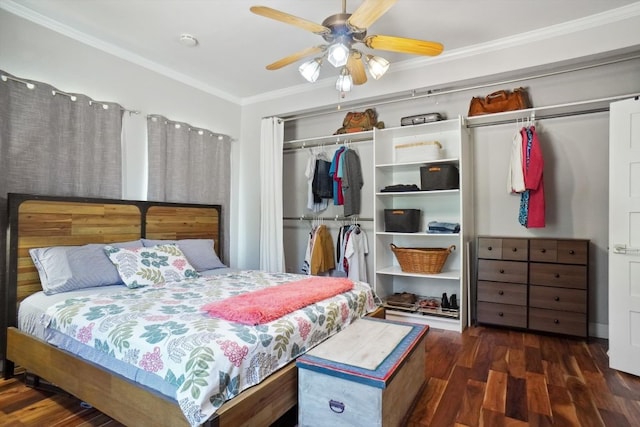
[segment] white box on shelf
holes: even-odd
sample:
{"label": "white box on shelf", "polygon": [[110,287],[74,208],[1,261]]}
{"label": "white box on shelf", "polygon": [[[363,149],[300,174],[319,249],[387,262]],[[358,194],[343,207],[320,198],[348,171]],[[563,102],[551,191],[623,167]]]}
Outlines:
{"label": "white box on shelf", "polygon": [[442,144],[437,141],[425,141],[421,142],[414,142],[398,144],[394,146],[394,163],[403,163],[438,160],[442,158]]}

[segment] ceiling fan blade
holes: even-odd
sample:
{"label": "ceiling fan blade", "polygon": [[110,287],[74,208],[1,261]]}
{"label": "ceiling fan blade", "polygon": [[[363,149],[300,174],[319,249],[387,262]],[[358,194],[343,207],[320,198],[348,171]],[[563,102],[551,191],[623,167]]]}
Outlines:
{"label": "ceiling fan blade", "polygon": [[350,73],[353,81],[354,85],[361,85],[367,82],[367,78],[363,62],[362,61],[362,54],[356,51],[352,51],[348,59],[346,66]]}
{"label": "ceiling fan blade", "polygon": [[363,42],[368,48],[397,52],[420,55],[434,56],[438,55],[443,51],[444,47],[441,43],[408,38],[380,35],[372,35],[365,38]]}
{"label": "ceiling fan blade", "polygon": [[364,31],[392,7],[398,0],[365,0],[353,13],[347,22],[349,26],[359,31]]}
{"label": "ceiling fan blade", "polygon": [[250,11],[256,14],[292,25],[317,34],[326,34],[330,33],[330,29],[324,26],[302,18],[279,11],[275,9],[263,6],[254,6],[249,9]]}
{"label": "ceiling fan blade", "polygon": [[267,70],[276,70],[304,58],[324,51],[324,46],[316,46],[307,48],[283,58],[268,65],[266,67]]}

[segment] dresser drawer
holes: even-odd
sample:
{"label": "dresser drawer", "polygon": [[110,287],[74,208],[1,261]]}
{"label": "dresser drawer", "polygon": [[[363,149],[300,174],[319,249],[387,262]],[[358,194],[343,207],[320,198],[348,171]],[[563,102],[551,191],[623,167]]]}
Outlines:
{"label": "dresser drawer", "polygon": [[524,284],[501,282],[478,281],[477,288],[477,299],[481,301],[506,304],[519,305],[526,306],[527,302],[527,288]]}
{"label": "dresser drawer", "polygon": [[588,241],[578,240],[563,240],[537,239],[530,242],[530,260],[536,262],[544,262],[587,265],[588,261]]}
{"label": "dresser drawer", "polygon": [[513,260],[526,261],[528,258],[528,239],[500,238],[478,238],[478,258],[491,259]]}
{"label": "dresser drawer", "polygon": [[587,291],[580,289],[561,288],[541,286],[530,286],[529,303],[531,307],[543,308],[547,309],[583,313],[587,313]]}
{"label": "dresser drawer", "polygon": [[502,238],[502,260],[510,260],[527,261],[528,257],[528,240],[524,239]]}
{"label": "dresser drawer", "polygon": [[531,263],[529,270],[529,284],[538,285],[569,288],[587,289],[587,267],[579,265],[569,265],[546,263]]}
{"label": "dresser drawer", "polygon": [[482,323],[514,327],[526,328],[527,324],[527,310],[526,306],[493,303],[487,302],[478,302],[477,309],[477,319],[479,323]]}
{"label": "dresser drawer", "polygon": [[478,238],[478,258],[493,259],[502,259],[502,239],[498,238]]}
{"label": "dresser drawer", "polygon": [[586,314],[535,308],[530,308],[529,313],[529,328],[535,330],[570,335],[585,337],[587,336],[587,318]]}
{"label": "dresser drawer", "polygon": [[509,282],[527,284],[527,263],[523,262],[511,261],[489,260],[481,259],[478,262],[478,279],[485,281]]}

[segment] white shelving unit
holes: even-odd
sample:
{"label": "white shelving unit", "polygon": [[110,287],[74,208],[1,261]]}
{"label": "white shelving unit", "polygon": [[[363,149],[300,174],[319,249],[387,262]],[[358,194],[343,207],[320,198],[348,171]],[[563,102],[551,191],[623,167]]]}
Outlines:
{"label": "white shelving unit", "polygon": [[[375,272],[374,284],[376,292],[383,300],[386,296],[399,292],[410,292],[423,297],[432,297],[440,301],[443,293],[456,295],[460,309],[456,312],[429,309],[412,311],[387,307],[387,318],[427,324],[436,328],[461,331],[467,326],[468,298],[468,280],[466,243],[474,238],[471,201],[472,165],[468,131],[464,118],[454,119],[420,125],[374,130],[374,184],[376,191],[374,195],[374,218],[375,240],[374,258]],[[392,243],[399,247],[424,247],[445,248],[455,245],[456,249],[450,254],[440,274],[419,274],[402,271],[390,247]],[[386,186],[400,184],[415,184],[420,187],[420,167],[434,164],[455,164],[460,171],[460,188],[455,190],[400,192],[380,192]],[[395,145],[437,140],[443,147],[443,159],[428,161],[395,162]],[[385,232],[384,209],[421,209],[420,231],[416,233]],[[460,234],[426,234],[428,221],[435,221],[459,223],[461,227]]]}

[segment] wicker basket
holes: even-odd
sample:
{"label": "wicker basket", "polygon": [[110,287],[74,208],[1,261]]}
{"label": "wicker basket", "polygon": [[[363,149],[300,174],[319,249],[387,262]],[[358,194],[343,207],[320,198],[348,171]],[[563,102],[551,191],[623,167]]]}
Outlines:
{"label": "wicker basket", "polygon": [[455,245],[452,245],[448,248],[401,248],[391,243],[390,246],[398,261],[403,272],[430,274],[440,273],[451,251],[455,249]]}

